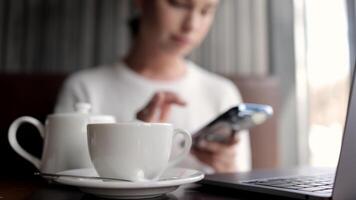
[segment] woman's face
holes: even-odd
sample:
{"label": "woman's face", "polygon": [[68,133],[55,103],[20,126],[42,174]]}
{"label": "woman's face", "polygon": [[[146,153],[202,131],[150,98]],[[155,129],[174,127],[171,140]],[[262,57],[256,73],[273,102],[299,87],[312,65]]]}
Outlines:
{"label": "woman's face", "polygon": [[185,56],[204,39],[211,25],[214,18],[216,8],[219,0],[142,0],[139,5],[141,6],[142,15],[139,36],[149,45],[152,50],[155,50],[175,56]]}

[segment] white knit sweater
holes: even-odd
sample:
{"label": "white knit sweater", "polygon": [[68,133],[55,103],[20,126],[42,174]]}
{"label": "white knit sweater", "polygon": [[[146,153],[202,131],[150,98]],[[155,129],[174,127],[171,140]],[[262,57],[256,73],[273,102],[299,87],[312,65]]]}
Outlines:
{"label": "white knit sweater", "polygon": [[[171,111],[171,115],[168,122],[173,124],[177,128],[183,128],[193,133],[213,119],[219,114],[231,107],[242,102],[239,92],[233,83],[227,79],[204,70],[192,62],[187,61],[188,68],[185,76],[178,80],[174,81],[154,81],[141,76],[129,68],[123,63],[118,63],[108,66],[102,66],[81,71],[70,76],[65,82],[63,86],[56,105],[55,112],[70,112],[74,110],[74,104],[77,102],[87,102],[91,104],[93,113],[102,114],[109,114],[115,116],[118,122],[125,121],[130,121],[134,119],[137,112],[146,105],[156,91],[162,90],[175,92],[188,103],[185,107],[173,106]],[[248,132],[241,132],[240,137],[240,141],[236,149],[237,153],[236,159],[239,171],[244,171],[249,170],[251,166],[250,145]],[[194,156],[190,155],[179,165],[183,167],[188,167],[202,170],[208,173],[213,170],[197,160]],[[173,151],[178,151],[176,146]]]}

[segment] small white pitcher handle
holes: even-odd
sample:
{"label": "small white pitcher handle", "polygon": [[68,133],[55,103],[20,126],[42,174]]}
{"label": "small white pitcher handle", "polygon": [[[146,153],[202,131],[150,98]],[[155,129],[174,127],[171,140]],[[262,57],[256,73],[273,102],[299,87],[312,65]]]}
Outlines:
{"label": "small white pitcher handle", "polygon": [[174,134],[173,138],[175,138],[176,135],[180,134],[184,136],[184,146],[182,152],[170,160],[168,164],[168,167],[171,167],[183,160],[186,155],[189,154],[192,144],[192,138],[190,134],[190,133],[185,130],[181,129],[174,129]]}
{"label": "small white pitcher handle", "polygon": [[41,163],[40,159],[37,158],[26,151],[20,146],[16,138],[17,130],[22,124],[23,123],[29,123],[35,126],[38,130],[42,138],[44,138],[44,127],[41,122],[36,119],[32,117],[27,116],[23,116],[15,120],[10,126],[8,133],[8,139],[11,146],[18,154],[30,162],[38,169],[40,168],[40,163]]}

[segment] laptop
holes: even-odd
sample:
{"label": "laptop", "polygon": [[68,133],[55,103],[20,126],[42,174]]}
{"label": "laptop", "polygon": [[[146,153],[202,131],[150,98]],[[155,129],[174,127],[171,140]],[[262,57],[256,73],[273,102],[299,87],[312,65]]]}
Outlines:
{"label": "laptop", "polygon": [[356,94],[355,69],[352,78],[352,83],[350,91],[347,114],[339,160],[338,165],[336,169],[307,168],[302,168],[279,170],[269,170],[253,171],[245,173],[237,173],[217,174],[207,175],[201,183],[203,184],[248,191],[296,198],[301,199],[328,199],[341,200],[356,199]]}

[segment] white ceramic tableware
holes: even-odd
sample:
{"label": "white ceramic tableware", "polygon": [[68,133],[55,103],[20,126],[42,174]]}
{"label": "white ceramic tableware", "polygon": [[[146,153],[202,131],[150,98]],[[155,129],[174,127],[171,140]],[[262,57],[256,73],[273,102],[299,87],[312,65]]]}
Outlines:
{"label": "white ceramic tableware", "polygon": [[[92,165],[89,154],[87,141],[86,126],[89,122],[111,123],[115,122],[115,118],[112,116],[101,116],[103,117],[89,114],[90,104],[84,103],[78,103],[76,106],[76,112],[72,113],[64,113],[48,115],[44,126],[40,121],[32,117],[24,116],[17,119],[11,124],[8,133],[8,137],[11,147],[21,156],[30,162],[43,173],[55,173],[59,171],[79,168],[92,167]],[[42,138],[44,138],[44,146],[41,160],[29,153],[20,146],[16,138],[17,130],[23,123],[29,123],[35,126],[38,130]]]}
{"label": "white ceramic tableware", "polygon": [[137,182],[115,181],[105,181],[98,179],[86,179],[71,177],[64,177],[67,175],[72,176],[76,176],[97,177],[98,175],[94,168],[89,168],[85,169],[79,169],[69,170],[57,173],[60,176],[55,181],[62,184],[75,186],[84,192],[92,194],[103,198],[118,199],[129,199],[152,198],[157,197],[175,190],[181,185],[196,182],[201,180],[205,177],[203,173],[195,169],[177,168],[170,168],[164,171],[160,179],[152,182]]}
{"label": "white ceramic tableware", "polygon": [[[167,167],[173,166],[184,158],[190,151],[192,140],[188,132],[181,129],[174,129],[172,125],[167,123],[154,123],[132,122],[126,123],[100,124],[88,124],[88,141],[90,156],[95,168],[100,176],[105,177],[123,179],[133,181],[143,181],[156,180]],[[182,135],[184,139],[184,146],[179,155],[171,156],[173,141],[176,135]]]}

